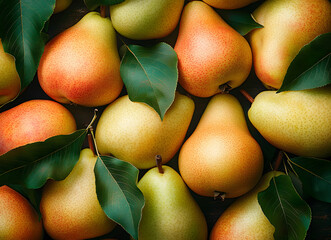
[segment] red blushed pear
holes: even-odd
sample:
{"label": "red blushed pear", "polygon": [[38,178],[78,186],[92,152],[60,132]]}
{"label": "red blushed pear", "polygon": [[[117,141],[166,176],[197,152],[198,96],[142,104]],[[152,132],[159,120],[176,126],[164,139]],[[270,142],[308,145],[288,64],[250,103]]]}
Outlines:
{"label": "red blushed pear", "polygon": [[84,106],[99,106],[107,104],[111,102],[117,98],[122,90],[123,84],[120,74],[120,60],[117,47],[116,33],[109,18],[101,17],[99,13],[95,12],[90,12],[83,17],[80,21],[70,28],[59,34],[48,43],[41,58],[38,70],[38,78],[41,86],[45,93],[55,100],[62,103],[68,103],[72,102]]}
{"label": "red blushed pear", "polygon": [[178,37],[174,49],[178,56],[179,83],[185,90],[194,95],[200,97],[209,97],[223,91],[238,87],[245,81],[251,69],[252,61],[252,56],[250,47],[247,41],[236,31],[227,24],[212,8],[202,1],[192,1],[185,6],[181,17]]}
{"label": "red blushed pear", "polygon": [[0,189],[0,239],[11,240],[39,240],[43,239],[43,232],[42,223],[38,215],[28,201],[21,195],[17,192],[7,186],[2,186]]}
{"label": "red blushed pear", "polygon": [[278,89],[281,87],[288,68],[290,64],[303,46],[307,44],[320,34],[331,32],[331,2],[327,0],[267,0],[254,11],[253,15],[257,22],[265,27],[254,30],[248,35],[253,54],[253,61],[256,74],[259,79],[267,86]]}
{"label": "red blushed pear", "polygon": [[8,110],[0,113],[0,155],[5,153],[14,148],[30,143],[38,141],[43,141],[50,137],[62,134],[70,134],[76,130],[76,123],[74,118],[70,111],[60,104],[54,101],[48,100],[30,100]]}

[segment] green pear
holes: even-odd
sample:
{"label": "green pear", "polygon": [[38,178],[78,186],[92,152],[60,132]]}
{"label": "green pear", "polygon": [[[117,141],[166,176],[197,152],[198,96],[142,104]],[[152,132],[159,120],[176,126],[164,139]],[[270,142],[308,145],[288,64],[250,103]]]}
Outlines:
{"label": "green pear", "polygon": [[229,94],[217,94],[210,100],[195,130],[183,145],[180,151],[178,161],[179,170],[182,177],[189,188],[199,195],[212,197],[233,198],[244,194],[251,190],[258,182],[262,174],[264,161],[262,152],[260,146],[251,135],[247,127],[243,110],[238,100],[233,96]]}
{"label": "green pear", "polygon": [[0,239],[9,240],[43,240],[43,231],[42,222],[39,218],[37,213],[27,200],[20,194],[11,188],[7,186],[1,186],[0,189]]}
{"label": "green pear", "polygon": [[64,103],[68,103],[72,102],[84,106],[99,106],[108,104],[117,98],[122,90],[123,84],[120,74],[120,60],[117,47],[116,33],[109,18],[102,18],[99,13],[94,12],[90,12],[83,17],[78,23],[61,33],[47,43],[38,68],[38,77],[40,85],[47,95],[59,102]]}
{"label": "green pear", "polygon": [[265,174],[261,179],[255,188],[248,193],[234,201],[221,215],[213,227],[210,236],[210,240],[250,239],[259,240],[274,240],[273,236],[275,229],[264,214],[258,202],[258,193],[264,191],[269,185],[272,178],[284,174],[284,173],[277,171],[272,171]]}
{"label": "green pear", "polygon": [[192,118],[195,106],[193,100],[182,94],[176,93],[174,101],[171,106],[167,111],[162,122],[156,111],[147,104],[138,102],[132,102],[127,95],[121,97],[112,103],[105,109],[100,118],[96,128],[96,140],[99,151],[102,155],[111,154],[120,159],[129,162],[140,169],[155,167],[155,155],[161,155],[165,164],[177,153],[184,139]]}
{"label": "green pear", "polygon": [[289,91],[278,93],[275,91],[264,91],[258,94],[255,99],[248,112],[248,116],[251,122],[266,140],[279,149],[301,156],[312,157],[330,157],[331,155],[331,102],[331,85],[325,87],[307,90],[295,91]]}
{"label": "green pear", "polygon": [[178,37],[176,42],[174,48],[178,56],[178,61],[179,83],[186,91],[193,95],[200,97],[209,97],[221,92],[240,86],[246,79],[251,70],[252,60],[252,55],[250,47],[246,39],[231,27],[215,12],[213,8],[201,1],[191,1],[184,8],[180,22]]}
{"label": "green pear", "polygon": [[249,41],[252,49],[253,57],[253,63],[257,77],[268,87],[279,89],[282,84],[288,68],[290,64],[303,46],[307,44],[320,34],[331,32],[331,4],[329,0],[267,0],[253,12],[253,16],[258,23],[265,27],[253,30],[249,35]]}
{"label": "green pear", "polygon": [[40,210],[42,214],[44,226],[47,233],[54,239],[87,239],[103,235],[109,232],[117,225],[107,217],[100,205],[97,197],[96,190],[94,168],[97,158],[93,153],[91,149],[83,149],[80,154],[78,161],[69,175],[64,180],[60,181],[49,180],[44,187],[40,204]]}
{"label": "green pear", "polygon": [[224,0],[202,0],[206,3],[211,6],[215,8],[224,9],[235,9],[243,7],[248,5],[254,2],[259,1],[257,0],[238,0],[234,1]]}
{"label": "green pear", "polygon": [[0,114],[0,155],[5,153],[14,148],[38,141],[43,141],[50,137],[58,135],[71,134],[76,130],[76,123],[74,118],[70,111],[60,104],[54,101],[37,99],[35,100],[30,100],[22,103],[1,113]]}
{"label": "green pear", "polygon": [[63,11],[69,7],[72,2],[72,0],[56,0],[55,8],[54,9],[54,13],[58,13]]}
{"label": "green pear", "polygon": [[0,38],[0,106],[12,100],[19,94],[21,85],[20,80],[20,78],[17,72],[15,62],[15,58],[11,55],[5,52]]}
{"label": "green pear", "polygon": [[170,34],[177,27],[184,4],[184,0],[146,0],[142,1],[132,0],[125,0],[124,2],[110,6],[110,14],[113,25],[117,32],[126,37],[131,39],[142,40],[162,38]]}
{"label": "green pear", "polygon": [[191,195],[189,190],[178,173],[173,168],[166,166],[162,167],[163,172],[156,167],[149,170],[141,179],[138,184],[138,187],[142,192],[145,198],[145,203],[139,228],[139,240],[189,240],[202,240],[207,239],[207,226],[205,218],[199,206]]}

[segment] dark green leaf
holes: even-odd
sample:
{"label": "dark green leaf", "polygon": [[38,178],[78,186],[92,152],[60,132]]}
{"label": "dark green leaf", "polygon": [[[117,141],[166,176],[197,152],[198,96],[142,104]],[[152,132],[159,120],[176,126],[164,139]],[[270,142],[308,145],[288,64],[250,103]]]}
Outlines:
{"label": "dark green leaf", "polygon": [[14,0],[8,1],[4,0],[0,0],[0,37],[2,40],[5,51],[13,55],[16,59],[16,67],[21,79],[21,88],[23,89],[32,82],[36,72],[42,54],[44,50],[44,39],[41,33],[45,23],[50,17],[52,15],[55,4],[55,0]]}
{"label": "dark green leaf", "polygon": [[266,190],[259,193],[258,198],[259,203],[266,217],[275,228],[274,238],[277,240],[281,240],[285,239],[290,240],[298,240],[305,239],[311,220],[311,211],[309,205],[303,200],[301,198],[295,190],[290,177],[286,175],[281,175],[274,178],[270,182],[270,186]]}
{"label": "dark green leaf", "polygon": [[125,1],[126,0],[84,0],[84,2],[88,9],[92,11],[99,7],[99,6],[104,5],[113,5],[118,4]]}
{"label": "dark green leaf", "polygon": [[138,173],[139,173],[138,169],[129,163],[120,160],[112,157],[103,156],[98,158],[94,169],[96,178],[96,189],[99,202],[107,216],[123,227],[134,239],[138,239],[138,229],[142,213],[142,209],[144,205],[144,198],[142,193],[137,186]]}
{"label": "dark green leaf", "polygon": [[295,171],[298,175],[303,184],[303,188],[304,192],[317,199],[321,201],[325,201],[326,202],[331,203],[331,161],[322,159],[301,157],[296,157],[289,160],[291,164]]}
{"label": "dark green leaf", "polygon": [[174,101],[178,78],[177,61],[178,63],[177,55],[171,46],[165,43],[159,43],[152,46],[146,47],[135,45],[126,46],[127,48],[125,53],[122,59],[120,68],[121,76],[128,92],[130,100],[136,102],[144,102],[153,107],[160,116],[162,120],[165,113]]}
{"label": "dark green leaf", "polygon": [[237,31],[243,36],[250,32],[252,30],[258,28],[262,28],[263,26],[256,22],[253,18],[250,11],[249,12],[247,8],[243,8],[239,9],[231,10],[215,9],[218,13],[223,19],[225,21],[233,28]]}
{"label": "dark green leaf", "polygon": [[87,130],[79,130],[69,135],[61,135],[49,138],[43,142],[37,142],[25,145],[12,150],[0,156],[0,186],[9,184],[20,185],[29,189],[36,189],[42,187],[48,179],[62,180],[69,174],[79,158],[80,151],[86,135]]}
{"label": "dark green leaf", "polygon": [[316,88],[324,86],[331,83],[331,78],[330,74],[331,70],[331,33],[327,33],[321,35],[317,37],[312,41],[308,44],[303,47],[298,54],[291,63],[288,69],[281,87],[277,92],[292,90],[300,90]]}

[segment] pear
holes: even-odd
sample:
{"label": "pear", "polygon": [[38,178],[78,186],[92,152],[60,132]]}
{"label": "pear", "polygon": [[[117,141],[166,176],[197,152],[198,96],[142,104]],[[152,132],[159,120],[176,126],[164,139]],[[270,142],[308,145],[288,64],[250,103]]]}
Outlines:
{"label": "pear", "polygon": [[105,109],[100,118],[96,128],[96,141],[100,153],[104,155],[111,154],[120,159],[129,162],[140,169],[150,168],[155,166],[155,155],[161,155],[164,163],[168,162],[176,153],[179,149],[184,139],[192,118],[195,106],[193,100],[186,96],[176,93],[174,101],[171,106],[167,111],[162,122],[156,111],[151,107],[144,103],[136,102],[132,102],[127,95],[121,97],[112,103]]}
{"label": "pear", "polygon": [[326,33],[331,31],[331,2],[327,0],[267,0],[254,11],[253,15],[257,22],[265,27],[253,30],[248,37],[253,53],[253,63],[257,77],[268,87],[279,89],[282,84],[288,68],[290,64],[303,46],[307,44],[320,34]]}
{"label": "pear", "polygon": [[86,148],[82,150],[78,161],[69,175],[64,180],[60,181],[49,180],[44,187],[40,204],[40,210],[42,214],[45,230],[53,239],[87,239],[103,235],[111,231],[116,225],[113,221],[108,218],[102,209],[97,198],[95,182],[94,168],[97,158],[93,153],[91,149]]}
{"label": "pear", "polygon": [[180,23],[178,37],[176,42],[174,48],[178,56],[179,83],[186,91],[193,95],[200,97],[209,97],[221,92],[240,86],[246,79],[250,71],[252,63],[252,56],[250,47],[247,41],[236,31],[227,24],[212,8],[202,1],[191,1],[184,8]]}
{"label": "pear", "polygon": [[16,239],[25,240],[43,240],[43,233],[42,222],[39,218],[37,213],[26,199],[20,194],[11,188],[7,186],[1,186],[0,189],[0,239],[11,240],[18,240]]}
{"label": "pear", "polygon": [[312,157],[330,157],[331,155],[331,102],[331,84],[325,87],[307,90],[295,91],[289,91],[277,93],[274,91],[264,91],[258,94],[255,99],[248,112],[248,116],[251,122],[266,140],[279,149],[301,156]]}
{"label": "pear", "polygon": [[5,52],[0,38],[0,106],[12,100],[19,94],[21,85],[20,80],[20,78],[17,72],[15,62],[15,58],[11,55]]}
{"label": "pear", "polygon": [[215,8],[224,9],[235,9],[243,7],[248,5],[254,2],[259,1],[257,0],[238,0],[234,1],[224,0],[202,0],[206,3],[211,6]]}
{"label": "pear", "polygon": [[70,111],[60,104],[54,101],[37,99],[35,100],[30,100],[22,103],[1,113],[0,114],[0,155],[5,153],[14,148],[38,141],[43,141],[50,137],[58,135],[71,134],[76,130],[76,123],[74,118]]}
{"label": "pear", "polygon": [[131,39],[142,40],[162,38],[170,34],[175,29],[178,24],[184,4],[184,0],[146,0],[142,1],[132,0],[125,0],[124,2],[110,6],[110,14],[113,25],[117,32],[126,37]]}
{"label": "pear", "polygon": [[210,240],[244,239],[265,240],[274,240],[273,236],[275,229],[264,214],[258,202],[258,198],[257,197],[258,193],[264,191],[269,185],[272,178],[284,174],[284,173],[277,171],[272,171],[263,175],[257,186],[251,191],[233,202],[222,214],[216,222],[212,229],[210,236]]}
{"label": "pear", "polygon": [[73,0],[56,0],[55,8],[54,9],[54,13],[58,13],[64,11],[66,9],[71,5],[72,1]]}
{"label": "pear", "polygon": [[139,240],[170,240],[174,239],[179,240],[202,240],[207,239],[207,226],[205,218],[199,206],[195,201],[179,174],[173,169],[167,166],[163,166],[161,172],[159,172],[159,168],[156,167],[149,170],[141,179],[138,184],[138,187],[142,192],[145,198],[145,203],[139,228]]}
{"label": "pear", "polygon": [[233,96],[229,94],[216,94],[209,102],[195,130],[183,145],[180,151],[178,159],[178,163],[180,174],[189,188],[199,195],[212,197],[233,198],[244,194],[251,190],[258,182],[262,174],[264,161],[261,149],[259,145],[251,135],[247,127],[243,110],[238,100]]}
{"label": "pear", "polygon": [[84,106],[99,106],[108,104],[117,98],[122,90],[123,84],[120,75],[120,60],[117,47],[116,33],[109,18],[102,18],[99,13],[94,12],[90,12],[83,17],[78,23],[61,33],[51,40],[45,47],[38,69],[38,77],[40,85],[47,95],[59,102],[64,103],[68,103],[72,102]]}

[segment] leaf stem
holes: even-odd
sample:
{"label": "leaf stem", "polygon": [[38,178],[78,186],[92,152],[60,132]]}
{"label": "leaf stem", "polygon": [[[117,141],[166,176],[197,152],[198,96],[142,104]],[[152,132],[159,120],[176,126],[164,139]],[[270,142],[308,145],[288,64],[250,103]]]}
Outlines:
{"label": "leaf stem", "polygon": [[162,159],[161,155],[157,155],[155,156],[156,164],[158,168],[159,173],[163,174],[164,172],[163,168],[162,167]]}
{"label": "leaf stem", "polygon": [[245,90],[243,89],[241,89],[239,90],[242,95],[251,103],[255,102],[254,101],[254,98]]}

